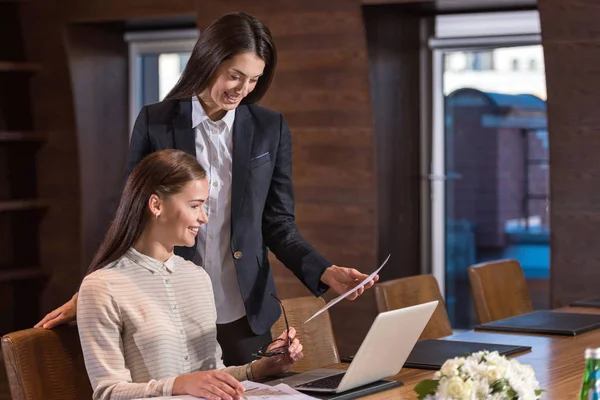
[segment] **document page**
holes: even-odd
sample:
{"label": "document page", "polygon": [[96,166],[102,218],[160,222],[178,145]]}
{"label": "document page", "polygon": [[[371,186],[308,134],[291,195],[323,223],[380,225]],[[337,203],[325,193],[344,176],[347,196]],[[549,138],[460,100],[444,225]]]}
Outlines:
{"label": "document page", "polygon": [[[285,384],[281,384],[274,386],[270,386],[263,384],[249,381],[241,382],[245,389],[244,397],[249,400],[319,400],[315,398],[304,394],[297,391]],[[152,398],[155,400],[204,400],[206,399],[187,395],[182,396],[166,396]]]}
{"label": "document page", "polygon": [[375,271],[359,284],[347,292],[337,297],[329,302],[322,308],[309,318],[305,323],[305,324],[328,309],[356,291],[360,288],[364,286],[369,282],[374,279],[374,278],[385,265],[388,261],[392,254],[389,254],[388,256],[378,269]]}

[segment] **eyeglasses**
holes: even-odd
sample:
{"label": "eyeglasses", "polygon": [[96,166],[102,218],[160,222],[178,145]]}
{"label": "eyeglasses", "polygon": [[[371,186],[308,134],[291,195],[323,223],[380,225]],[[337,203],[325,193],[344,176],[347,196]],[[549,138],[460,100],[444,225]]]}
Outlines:
{"label": "eyeglasses", "polygon": [[[270,296],[274,298],[280,304],[284,317],[286,328],[287,335],[287,339],[283,339],[279,338],[272,341],[268,344],[259,348],[257,352],[252,356],[259,357],[272,357],[287,353],[292,342],[289,336],[289,326],[285,309],[281,300],[276,297],[271,291]],[[273,344],[279,344],[275,348],[269,349]]]}

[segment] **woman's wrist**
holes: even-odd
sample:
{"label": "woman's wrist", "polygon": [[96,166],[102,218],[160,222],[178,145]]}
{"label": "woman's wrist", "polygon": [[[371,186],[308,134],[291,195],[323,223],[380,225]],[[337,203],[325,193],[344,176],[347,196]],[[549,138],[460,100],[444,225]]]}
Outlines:
{"label": "woman's wrist", "polygon": [[247,364],[246,365],[246,376],[247,380],[252,381],[256,380],[256,376],[254,376],[253,369],[252,365],[256,362],[251,362]]}
{"label": "woman's wrist", "polygon": [[176,377],[173,383],[171,395],[175,396],[180,395],[186,395],[188,394],[185,389],[185,375],[181,375]]}
{"label": "woman's wrist", "polygon": [[264,372],[264,362],[267,361],[263,358],[260,358],[262,359],[250,363],[249,366],[250,371],[252,376],[254,380],[261,379],[269,375]]}

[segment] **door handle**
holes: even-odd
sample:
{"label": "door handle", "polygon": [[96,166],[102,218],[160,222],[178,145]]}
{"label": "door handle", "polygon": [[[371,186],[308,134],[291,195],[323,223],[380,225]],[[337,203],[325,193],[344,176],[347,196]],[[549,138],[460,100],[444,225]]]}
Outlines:
{"label": "door handle", "polygon": [[456,180],[458,180],[462,179],[462,174],[454,172],[448,172],[448,173],[444,175],[434,174],[429,174],[426,179],[434,181]]}

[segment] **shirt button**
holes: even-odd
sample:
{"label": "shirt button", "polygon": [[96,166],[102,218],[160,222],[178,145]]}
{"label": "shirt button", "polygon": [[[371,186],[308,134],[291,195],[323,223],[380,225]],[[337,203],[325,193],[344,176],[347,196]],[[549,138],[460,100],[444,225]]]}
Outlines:
{"label": "shirt button", "polygon": [[173,310],[177,308],[178,307],[174,304],[171,306]]}
{"label": "shirt button", "polygon": [[170,280],[168,279],[166,279],[165,282],[165,284],[170,284]]}
{"label": "shirt button", "polygon": [[234,258],[239,260],[240,259],[242,258],[243,254],[241,251],[236,251],[234,254]]}
{"label": "shirt button", "polygon": [[184,334],[184,330],[182,328],[179,333],[182,335]]}
{"label": "shirt button", "polygon": [[211,261],[207,261],[206,264],[207,266],[211,266]]}
{"label": "shirt button", "polygon": [[183,358],[187,361],[189,357],[187,356],[186,356]]}
{"label": "shirt button", "polygon": [[217,181],[213,181],[212,185],[213,187],[217,187],[218,186],[218,182]]}
{"label": "shirt button", "polygon": [[214,239],[214,235],[212,234],[207,235],[209,236],[209,239]]}

